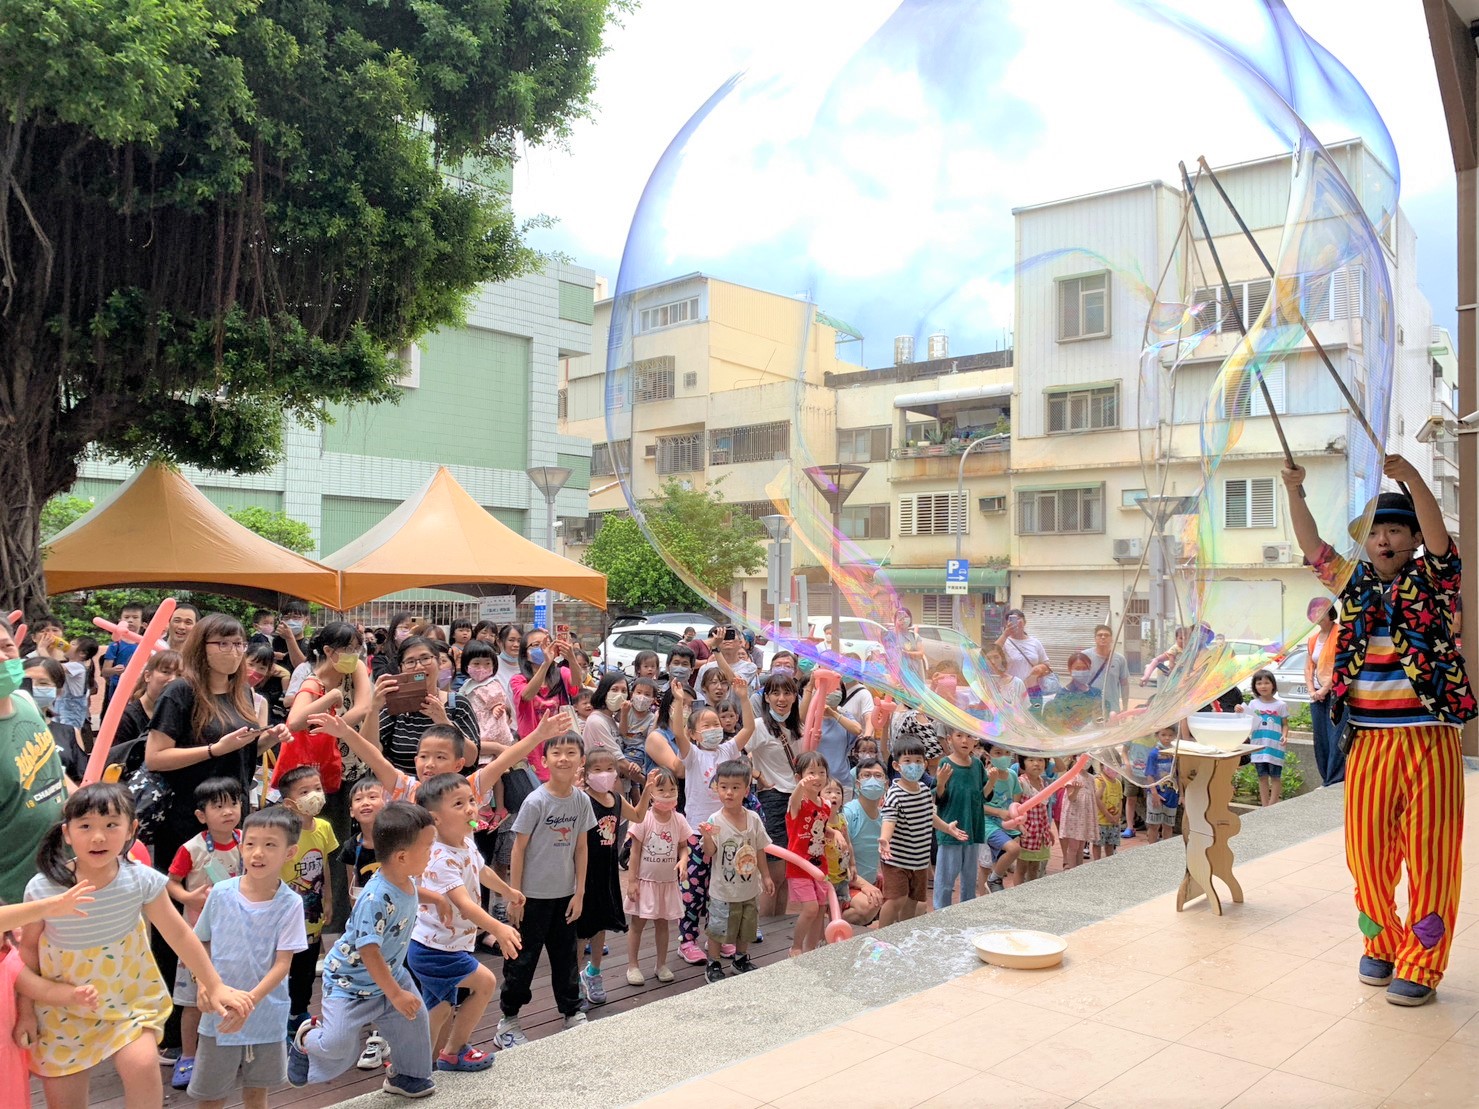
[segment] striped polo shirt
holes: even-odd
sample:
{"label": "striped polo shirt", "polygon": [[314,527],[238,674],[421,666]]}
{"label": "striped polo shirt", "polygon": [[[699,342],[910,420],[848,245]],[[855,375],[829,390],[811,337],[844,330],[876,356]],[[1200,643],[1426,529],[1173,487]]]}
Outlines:
{"label": "striped polo shirt", "polygon": [[1419,726],[1436,723],[1436,719],[1424,706],[1403,668],[1395,645],[1391,637],[1389,622],[1372,628],[1361,671],[1351,683],[1347,700],[1352,724],[1363,727],[1380,728]]}
{"label": "striped polo shirt", "polygon": [[895,825],[890,842],[891,857],[887,862],[896,868],[906,870],[922,870],[929,867],[935,806],[934,791],[921,784],[913,793],[896,781],[889,788],[881,807],[881,817],[884,824],[892,821]]}

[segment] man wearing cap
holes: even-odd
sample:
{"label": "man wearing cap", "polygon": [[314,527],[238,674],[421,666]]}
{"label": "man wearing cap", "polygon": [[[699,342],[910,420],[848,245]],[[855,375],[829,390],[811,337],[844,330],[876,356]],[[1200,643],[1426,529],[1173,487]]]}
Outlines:
{"label": "man wearing cap", "polygon": [[1345,726],[1345,710],[1341,709],[1337,718],[1332,718],[1325,703],[1330,696],[1335,660],[1338,646],[1335,621],[1336,611],[1333,603],[1325,596],[1312,598],[1307,609],[1307,616],[1317,629],[1308,639],[1305,666],[1305,683],[1311,697],[1313,737],[1316,764],[1323,785],[1328,786],[1345,781],[1345,755],[1341,745]]}
{"label": "man wearing cap", "polygon": [[[1314,516],[1298,490],[1306,474],[1299,466],[1283,470],[1295,536],[1317,576],[1332,591],[1344,584],[1337,601],[1337,648],[1328,695],[1321,704],[1334,720],[1344,708],[1348,713],[1345,816],[1347,862],[1354,878],[1359,927],[1366,940],[1357,975],[1364,984],[1387,987],[1388,1002],[1412,1007],[1432,1001],[1448,962],[1459,901],[1464,794],[1459,726],[1479,713],[1450,625],[1462,571],[1437,502],[1414,466],[1401,456],[1389,456],[1382,467],[1387,478],[1410,487],[1411,495],[1383,492],[1367,510],[1372,520],[1364,535],[1357,520],[1352,535],[1363,541],[1366,560],[1351,564],[1320,538]],[[1409,880],[1408,920],[1399,915],[1393,894],[1405,861]]]}

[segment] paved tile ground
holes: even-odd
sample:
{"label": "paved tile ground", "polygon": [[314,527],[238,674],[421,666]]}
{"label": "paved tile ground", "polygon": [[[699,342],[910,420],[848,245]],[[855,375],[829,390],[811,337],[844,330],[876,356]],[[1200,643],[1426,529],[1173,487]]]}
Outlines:
{"label": "paved tile ground", "polygon": [[[1343,1108],[1479,1105],[1479,860],[1467,868],[1453,956],[1436,1003],[1414,1011],[1390,1006],[1380,990],[1359,984],[1354,967],[1362,947],[1338,828],[1235,867],[1247,898],[1219,918],[1199,902],[1177,915],[1172,894],[1163,895],[1069,934],[1069,956],[1059,969],[1019,973],[985,966],[667,1090],[640,1103],[650,1109],[757,1109],[847,1105],[849,1109],[1001,1105],[1103,1109],[1164,1106],[1191,1109],[1331,1106]],[[1479,775],[1470,775],[1466,844],[1479,843]]]}

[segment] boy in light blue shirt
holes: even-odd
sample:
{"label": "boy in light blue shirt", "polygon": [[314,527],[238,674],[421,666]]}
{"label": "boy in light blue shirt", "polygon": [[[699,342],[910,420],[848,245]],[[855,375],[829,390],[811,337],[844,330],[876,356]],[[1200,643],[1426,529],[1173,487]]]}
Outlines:
{"label": "boy in light blue shirt", "polygon": [[354,1065],[361,1053],[360,1034],[365,1025],[373,1024],[389,1049],[393,1071],[382,1084],[385,1091],[416,1099],[434,1093],[429,1017],[405,964],[417,915],[417,890],[412,877],[426,871],[436,833],[428,810],[406,802],[391,802],[376,816],[373,834],[380,868],[367,882],[351,912],[344,932],[324,960],[322,1017],[305,1023],[288,1049],[288,1082],[295,1087],[331,1081]]}
{"label": "boy in light blue shirt", "polygon": [[301,897],[280,880],[280,870],[296,854],[300,823],[291,815],[276,809],[249,814],[242,828],[243,872],[212,887],[195,928],[224,984],[250,993],[256,1006],[239,1028],[202,1006],[196,1057],[188,1087],[189,1095],[207,1109],[223,1109],[239,1083],[245,1109],[267,1109],[268,1092],[286,1079],[286,1053],[282,1032],[290,1006],[286,978],[294,954],[308,948]]}

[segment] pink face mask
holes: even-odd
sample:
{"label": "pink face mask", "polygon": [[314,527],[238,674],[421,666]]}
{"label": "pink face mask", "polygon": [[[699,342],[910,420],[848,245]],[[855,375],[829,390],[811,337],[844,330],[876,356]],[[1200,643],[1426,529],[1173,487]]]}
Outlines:
{"label": "pink face mask", "polygon": [[651,804],[652,808],[660,812],[670,812],[675,810],[677,806],[677,798],[658,798],[652,800]]}
{"label": "pink face mask", "polygon": [[587,775],[587,780],[591,788],[598,792],[610,792],[613,788],[617,778],[616,771],[603,771]]}
{"label": "pink face mask", "polygon": [[470,663],[467,668],[467,672],[470,679],[474,681],[483,681],[493,677],[494,669],[491,663]]}

